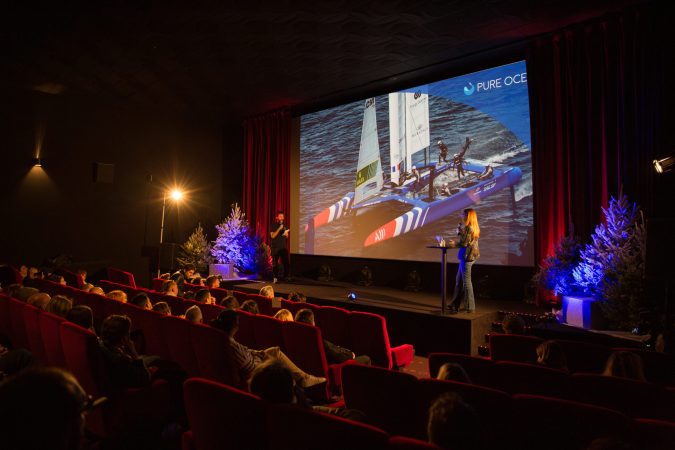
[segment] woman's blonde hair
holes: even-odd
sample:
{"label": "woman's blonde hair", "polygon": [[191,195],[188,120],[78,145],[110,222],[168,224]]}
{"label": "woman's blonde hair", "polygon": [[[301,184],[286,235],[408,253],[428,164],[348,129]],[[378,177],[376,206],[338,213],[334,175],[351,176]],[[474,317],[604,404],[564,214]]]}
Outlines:
{"label": "woman's blonde hair", "polygon": [[476,211],[472,207],[464,210],[466,217],[465,225],[470,226],[473,233],[473,235],[476,239],[480,237],[480,228],[478,222]]}
{"label": "woman's blonde hair", "polygon": [[274,318],[283,321],[294,321],[294,319],[292,313],[287,309],[281,309],[275,314]]}

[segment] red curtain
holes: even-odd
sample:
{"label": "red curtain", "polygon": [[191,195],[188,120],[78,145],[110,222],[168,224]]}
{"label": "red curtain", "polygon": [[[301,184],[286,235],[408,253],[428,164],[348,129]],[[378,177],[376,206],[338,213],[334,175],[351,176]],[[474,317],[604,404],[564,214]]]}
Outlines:
{"label": "red curtain", "polygon": [[243,210],[255,232],[269,242],[269,226],[278,210],[284,211],[286,218],[286,222],[290,223],[289,211],[290,207],[290,142],[291,120],[290,112],[286,109],[244,120],[244,145]]}
{"label": "red curtain", "polygon": [[536,40],[530,46],[528,58],[528,80],[530,92],[535,195],[536,262],[550,254],[563,236],[572,232],[586,239],[602,218],[601,207],[607,206],[610,195],[617,195],[622,185],[624,192],[646,210],[651,209],[653,176],[651,169],[658,116],[656,105],[659,83],[654,78],[659,59],[654,53],[650,14],[642,10],[630,11],[575,26]]}

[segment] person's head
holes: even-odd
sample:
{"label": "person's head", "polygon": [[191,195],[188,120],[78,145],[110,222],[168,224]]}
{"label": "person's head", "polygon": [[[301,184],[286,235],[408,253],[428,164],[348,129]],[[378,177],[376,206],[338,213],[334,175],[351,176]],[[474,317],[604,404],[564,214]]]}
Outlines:
{"label": "person's head", "polygon": [[221,311],[217,318],[211,321],[211,326],[212,326],[221,330],[228,334],[232,338],[238,329],[239,325],[239,320],[238,313],[234,310],[227,309],[222,311]]}
{"label": "person's head", "polygon": [[171,315],[172,313],[170,306],[166,302],[162,301],[155,303],[152,308],[152,310],[166,315]]}
{"label": "person's head", "polygon": [[52,297],[47,306],[45,310],[48,312],[65,318],[67,314],[72,308],[72,300],[62,295],[57,295]]}
{"label": "person's head", "polygon": [[194,264],[187,264],[183,266],[183,271],[185,279],[189,279],[192,278],[196,271],[196,268]]}
{"label": "person's head", "polygon": [[523,318],[515,314],[509,314],[502,320],[502,328],[505,334],[524,334],[525,330],[525,322]]}
{"label": "person's head", "polygon": [[19,269],[19,273],[22,278],[25,278],[27,275],[28,277],[28,267],[25,265],[21,265]]}
{"label": "person's head", "polygon": [[427,433],[430,442],[444,449],[456,449],[460,450],[478,448],[481,436],[479,421],[477,414],[457,393],[447,392],[438,397],[431,406],[429,410]]}
{"label": "person's head", "polygon": [[162,287],[162,291],[165,295],[176,296],[178,295],[178,285],[175,281],[171,280],[168,280],[163,283]]}
{"label": "person's head", "polygon": [[197,291],[195,295],[195,300],[198,302],[208,304],[215,304],[215,299],[212,297],[209,289],[202,289],[198,291]]}
{"label": "person's head", "polygon": [[315,326],[315,321],[314,314],[312,310],[307,308],[303,308],[296,312],[295,319],[296,322],[305,323],[310,325]]}
{"label": "person's head", "polygon": [[40,272],[38,268],[34,267],[30,267],[28,271],[28,278],[31,279],[37,278],[39,273]]}
{"label": "person's head", "polygon": [[130,303],[140,308],[145,309],[151,309],[152,305],[148,295],[142,292],[139,292],[131,298]]}
{"label": "person's head", "polygon": [[66,285],[66,282],[63,276],[56,274],[50,274],[48,278],[47,277],[48,281],[54,282],[62,285]]}
{"label": "person's head", "polygon": [[17,292],[23,287],[19,284],[17,283],[13,283],[3,288],[2,292],[7,295],[7,296],[16,298],[16,296]]}
{"label": "person's head", "polygon": [[130,338],[131,326],[131,321],[129,317],[124,315],[110,315],[105,319],[101,325],[100,333],[100,337],[104,344],[115,347],[124,343],[124,341]]}
{"label": "person's head", "polygon": [[270,285],[266,285],[261,288],[259,292],[259,295],[270,298],[274,298],[275,296],[274,290],[272,286]]}
{"label": "person's head", "polygon": [[124,291],[120,290],[114,290],[107,293],[106,296],[109,298],[125,303],[127,302],[127,295]]}
{"label": "person's head", "polygon": [[240,306],[238,301],[237,298],[231,295],[229,295],[221,299],[220,304],[222,306],[227,309],[239,309]]}
{"label": "person's head", "polygon": [[293,291],[288,294],[288,300],[296,302],[301,302],[306,303],[306,296],[302,293]]}
{"label": "person's head", "polygon": [[66,320],[67,320],[80,326],[91,331],[95,330],[94,329],[93,324],[93,314],[92,310],[89,306],[83,305],[75,305],[66,315]]}
{"label": "person's head", "polygon": [[444,363],[440,368],[436,379],[442,380],[455,381],[466,383],[471,383],[470,379],[464,368],[460,364],[454,363]]}
{"label": "person's head", "polygon": [[105,295],[104,291],[101,287],[95,286],[94,286],[87,292],[99,295]]}
{"label": "person's head", "polygon": [[605,375],[626,378],[641,381],[646,381],[644,373],[643,362],[639,355],[626,351],[618,351],[611,354],[608,359],[603,374]]}
{"label": "person's head", "polygon": [[3,448],[18,450],[35,450],[39,449],[72,450],[78,449],[84,429],[84,414],[88,405],[88,397],[73,375],[60,368],[35,367],[26,370],[5,380],[0,386],[0,432]]}
{"label": "person's head", "polygon": [[194,305],[192,306],[186,310],[185,315],[185,319],[193,323],[203,323],[203,316],[201,310],[198,305]]}
{"label": "person's head", "polygon": [[26,302],[28,298],[34,294],[38,293],[40,291],[37,289],[32,287],[28,287],[24,286],[16,290],[13,297],[21,301]]}
{"label": "person's head", "polygon": [[208,277],[207,278],[205,284],[206,287],[210,289],[217,288],[221,287],[220,286],[220,279],[218,276],[212,275]]}
{"label": "person's head", "polygon": [[475,238],[480,238],[480,228],[478,224],[477,214],[474,208],[468,208],[463,210],[463,214],[464,224],[471,227],[473,234]]}
{"label": "person's head", "polygon": [[440,146],[444,143],[443,142],[442,140],[438,140],[437,145]]}
{"label": "person's head", "polygon": [[89,292],[94,286],[93,284],[88,283],[84,283],[81,288],[81,290],[85,292]]}
{"label": "person's head", "polygon": [[82,281],[86,283],[87,271],[83,269],[79,269],[75,272],[82,278]]}
{"label": "person's head", "polygon": [[45,310],[51,299],[50,295],[42,292],[37,293],[32,295],[27,299],[27,304],[34,306],[43,310]]}
{"label": "person's head", "polygon": [[293,321],[294,319],[292,313],[287,309],[280,309],[274,316],[275,319],[283,321]]}
{"label": "person's head", "polygon": [[249,300],[244,301],[240,308],[243,311],[250,312],[248,313],[255,314],[259,314],[259,309],[256,301],[251,299]]}
{"label": "person's head", "polygon": [[542,343],[536,348],[537,358],[537,363],[541,364],[548,367],[567,370],[567,361],[562,346],[554,340],[547,340]]}
{"label": "person's head", "polygon": [[249,391],[253,394],[270,403],[277,404],[290,404],[295,403],[296,397],[295,397],[293,376],[288,368],[276,359],[269,359],[256,367],[251,374],[249,381]]}
{"label": "person's head", "polygon": [[281,223],[284,222],[285,216],[284,217],[284,212],[280,210],[278,210],[276,214],[275,219],[276,221]]}

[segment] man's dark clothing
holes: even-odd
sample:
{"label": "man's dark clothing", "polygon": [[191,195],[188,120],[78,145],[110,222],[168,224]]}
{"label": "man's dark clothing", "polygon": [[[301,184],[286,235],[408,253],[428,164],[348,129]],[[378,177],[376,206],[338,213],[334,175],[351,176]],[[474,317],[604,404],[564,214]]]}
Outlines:
{"label": "man's dark clothing", "polygon": [[151,380],[150,375],[142,359],[134,359],[129,355],[118,348],[106,345],[101,343],[101,349],[111,382],[115,388],[139,388],[148,386]]}
{"label": "man's dark clothing", "polygon": [[[287,247],[287,238],[283,233],[288,229],[284,224],[282,229],[278,233],[275,238],[271,238],[271,253],[273,264],[273,272],[275,278],[279,278],[279,266],[283,266],[283,271],[284,277],[288,277],[290,274],[290,262],[289,253]],[[270,227],[270,232],[276,232],[280,227],[280,223],[276,220]]]}
{"label": "man's dark clothing", "polygon": [[[328,364],[340,364],[352,359],[353,352],[350,350],[332,343],[324,339],[323,341],[324,349]],[[370,357],[366,355],[361,355],[354,358],[358,363],[370,365],[371,361]]]}

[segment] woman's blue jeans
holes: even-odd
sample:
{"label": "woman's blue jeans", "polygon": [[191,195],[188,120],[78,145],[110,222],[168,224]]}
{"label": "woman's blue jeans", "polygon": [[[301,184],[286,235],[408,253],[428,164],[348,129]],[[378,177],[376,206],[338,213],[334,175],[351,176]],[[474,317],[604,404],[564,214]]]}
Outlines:
{"label": "woman's blue jeans", "polygon": [[458,301],[460,293],[463,291],[463,302],[467,310],[474,311],[475,309],[475,302],[471,277],[471,269],[474,261],[466,261],[463,259],[459,259],[459,266],[456,277],[456,283],[451,303],[451,307],[458,308],[461,306]]}

